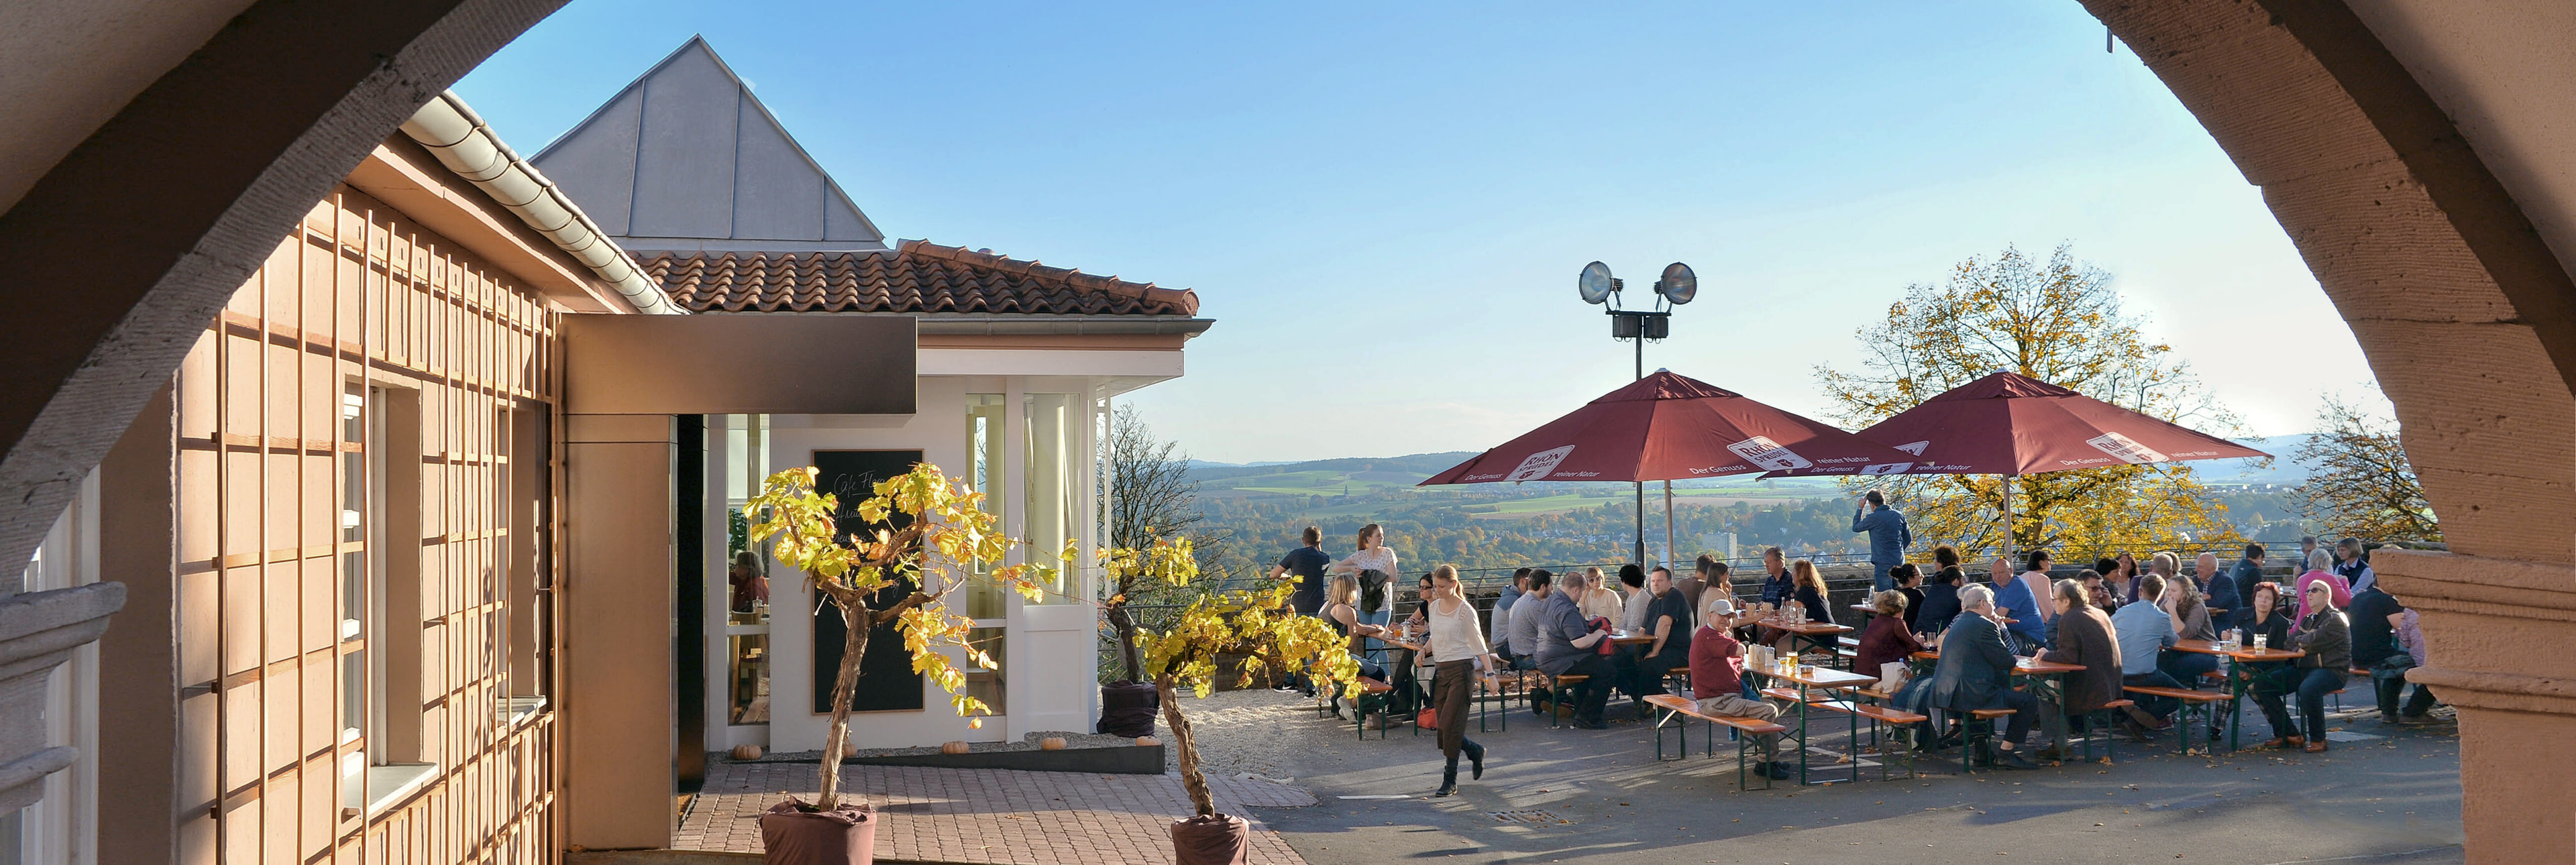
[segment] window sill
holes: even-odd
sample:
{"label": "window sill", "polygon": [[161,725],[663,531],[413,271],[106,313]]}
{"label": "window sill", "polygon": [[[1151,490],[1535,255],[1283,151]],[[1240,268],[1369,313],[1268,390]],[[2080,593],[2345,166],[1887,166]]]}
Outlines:
{"label": "window sill", "polygon": [[506,698],[499,708],[499,720],[504,728],[514,727],[543,711],[548,704],[548,697],[541,695],[536,696],[515,696]]}
{"label": "window sill", "polygon": [[343,778],[343,818],[378,814],[391,804],[402,800],[428,786],[438,775],[439,764],[432,763],[368,766],[360,778]]}

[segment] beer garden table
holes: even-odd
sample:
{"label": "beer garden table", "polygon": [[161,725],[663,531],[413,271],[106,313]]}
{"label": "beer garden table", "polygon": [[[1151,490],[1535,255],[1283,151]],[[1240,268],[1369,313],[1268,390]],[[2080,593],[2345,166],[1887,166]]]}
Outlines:
{"label": "beer garden table", "polygon": [[[2044,702],[2057,704],[2062,712],[2064,704],[2064,684],[2061,676],[2086,670],[2087,666],[2045,661],[2032,657],[2016,656],[2014,674],[2026,677],[2030,682],[2035,694]],[[1914,653],[1910,658],[1921,665],[1919,675],[1931,675],[1940,655],[1934,649]],[[2056,731],[2051,736],[2051,744],[2064,751],[2064,723],[2043,726]]]}
{"label": "beer garden table", "polygon": [[[1793,733],[1799,755],[1799,784],[1809,783],[1811,753],[1808,749],[1810,708],[1816,690],[1842,690],[1866,686],[1875,682],[1875,677],[1809,664],[1803,664],[1793,668],[1771,665],[1748,665],[1744,672],[1762,679],[1796,684],[1798,723]],[[1859,781],[1857,734],[1859,715],[1847,713],[1852,719],[1852,744],[1847,760],[1852,772],[1850,780]]]}
{"label": "beer garden table", "polygon": [[2305,656],[2303,651],[2265,647],[2261,649],[2243,646],[2230,650],[2211,640],[2181,640],[2172,647],[2178,651],[2219,656],[2227,659],[2229,687],[2229,739],[2231,751],[2239,749],[2242,716],[2241,702],[2246,690],[2261,671],[2254,664],[2288,661]]}

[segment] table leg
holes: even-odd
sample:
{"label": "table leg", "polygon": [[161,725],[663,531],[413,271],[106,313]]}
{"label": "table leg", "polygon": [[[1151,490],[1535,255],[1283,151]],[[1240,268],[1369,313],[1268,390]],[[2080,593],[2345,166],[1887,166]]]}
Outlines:
{"label": "table leg", "polygon": [[1808,747],[1809,725],[1807,685],[1803,682],[1798,684],[1798,710],[1799,718],[1798,745],[1800,760],[1800,775],[1799,782],[1802,786],[1809,783],[1809,766],[1811,754]]}
{"label": "table leg", "polygon": [[2242,713],[2240,704],[2249,683],[2245,665],[2232,657],[2227,660],[2230,684],[2229,716],[2226,720],[2231,753],[2240,749]]}

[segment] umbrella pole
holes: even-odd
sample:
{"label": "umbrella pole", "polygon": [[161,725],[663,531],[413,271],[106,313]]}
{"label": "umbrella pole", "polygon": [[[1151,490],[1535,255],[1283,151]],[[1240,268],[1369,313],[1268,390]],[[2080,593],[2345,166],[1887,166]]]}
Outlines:
{"label": "umbrella pole", "polygon": [[1636,538],[1633,561],[1644,567],[1646,547],[1644,539],[1644,521],[1643,508],[1644,504],[1642,480],[1635,482],[1636,504]]}
{"label": "umbrella pole", "polygon": [[1672,486],[1670,479],[1663,482],[1666,514],[1666,543],[1663,562],[1668,566],[1676,566],[1674,537],[1675,533],[1675,520]]}
{"label": "umbrella pole", "polygon": [[2015,475],[2008,474],[2003,476],[2002,487],[2002,500],[2003,528],[2001,545],[2002,553],[2008,570],[2015,568],[2012,562],[2013,550],[2013,534],[2012,527],[2013,517],[2012,494]]}

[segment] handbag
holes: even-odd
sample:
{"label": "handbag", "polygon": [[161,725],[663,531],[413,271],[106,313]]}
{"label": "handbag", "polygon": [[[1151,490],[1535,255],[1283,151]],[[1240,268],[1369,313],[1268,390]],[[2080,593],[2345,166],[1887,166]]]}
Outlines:
{"label": "handbag", "polygon": [[1436,731],[1438,728],[1436,708],[1426,706],[1418,712],[1415,726],[1419,729]]}
{"label": "handbag", "polygon": [[2394,652],[2374,664],[2370,670],[2372,678],[2379,681],[2394,680],[2403,681],[2406,671],[2417,666],[2415,659],[2393,632],[2391,642]]}
{"label": "handbag", "polygon": [[1890,661],[1880,664],[1880,677],[1875,689],[1883,693],[1893,695],[1903,689],[1912,679],[1911,666],[1904,661]]}

